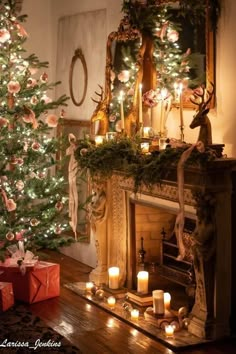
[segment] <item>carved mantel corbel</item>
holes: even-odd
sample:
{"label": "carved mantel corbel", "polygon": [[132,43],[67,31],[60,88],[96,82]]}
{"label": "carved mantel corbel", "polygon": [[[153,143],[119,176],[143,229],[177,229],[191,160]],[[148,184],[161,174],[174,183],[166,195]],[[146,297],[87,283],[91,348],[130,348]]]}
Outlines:
{"label": "carved mantel corbel", "polygon": [[193,257],[193,261],[196,283],[195,302],[191,314],[191,321],[189,327],[189,331],[203,338],[212,338],[213,334],[212,332],[214,320],[214,295],[216,258],[216,226],[215,213],[216,197],[211,193],[196,192],[194,195],[196,202],[196,209],[197,221],[196,228],[193,234],[193,245],[192,249]]}

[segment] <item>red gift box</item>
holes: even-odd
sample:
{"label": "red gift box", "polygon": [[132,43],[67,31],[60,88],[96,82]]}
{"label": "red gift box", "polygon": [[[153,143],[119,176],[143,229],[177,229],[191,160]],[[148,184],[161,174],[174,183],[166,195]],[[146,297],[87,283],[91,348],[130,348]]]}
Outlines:
{"label": "red gift box", "polygon": [[60,268],[59,264],[39,261],[35,266],[25,267],[25,272],[22,272],[19,266],[8,266],[0,265],[0,281],[10,282],[13,284],[14,298],[18,300],[29,303],[33,303],[55,297],[60,295]]}
{"label": "red gift box", "polygon": [[0,311],[5,311],[14,305],[14,301],[13,288],[12,283],[4,282],[0,282]]}

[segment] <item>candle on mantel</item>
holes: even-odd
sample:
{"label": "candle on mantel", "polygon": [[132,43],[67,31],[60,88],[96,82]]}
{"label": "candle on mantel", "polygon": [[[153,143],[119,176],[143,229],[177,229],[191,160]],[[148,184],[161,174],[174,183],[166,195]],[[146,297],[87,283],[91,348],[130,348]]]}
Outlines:
{"label": "candle on mantel", "polygon": [[180,109],[180,127],[184,128],[182,127],[184,127],[183,114],[183,99],[182,95],[183,85],[181,82],[179,85],[179,93]]}
{"label": "candle on mantel", "polygon": [[155,314],[162,315],[164,314],[164,291],[162,290],[155,290],[152,292],[153,298],[153,311]]}
{"label": "candle on mantel", "polygon": [[171,297],[170,293],[166,292],[164,294],[164,304],[165,310],[169,311],[170,309],[170,305]]}
{"label": "candle on mantel", "polygon": [[161,91],[161,106],[160,123],[160,133],[162,137],[162,133],[164,133],[164,128],[165,116],[165,112],[164,101],[167,95],[167,89],[163,88]]}
{"label": "candle on mantel", "polygon": [[119,287],[119,268],[117,267],[112,267],[108,269],[109,279],[109,288],[112,289],[118,289]]}
{"label": "candle on mantel", "polygon": [[94,285],[92,282],[87,282],[86,285],[86,290],[87,292],[91,292]]}
{"label": "candle on mantel", "polygon": [[116,301],[115,297],[111,296],[110,295],[107,299],[108,306],[111,308],[114,308],[116,303]]}
{"label": "candle on mantel", "polygon": [[131,311],[131,320],[136,321],[139,319],[139,310],[135,309],[134,309],[132,310]]}
{"label": "candle on mantel", "polygon": [[137,283],[137,292],[141,294],[147,294],[148,292],[148,285],[149,273],[146,271],[140,271],[137,275],[138,282]]}
{"label": "candle on mantel", "polygon": [[104,136],[98,135],[96,136],[95,137],[95,145],[98,146],[102,144],[104,139]]}
{"label": "candle on mantel", "polygon": [[173,337],[174,333],[174,326],[170,325],[166,325],[168,326],[165,326],[165,333],[166,337]]}
{"label": "candle on mantel", "polygon": [[146,154],[147,153],[149,152],[149,143],[147,142],[142,143],[140,144],[142,153]]}
{"label": "candle on mantel", "polygon": [[174,100],[176,103],[179,102],[179,86],[177,82],[175,82],[174,85]]}
{"label": "candle on mantel", "polygon": [[139,87],[139,123],[142,124],[143,122],[143,118],[142,103],[142,85],[140,82]]}
{"label": "candle on mantel", "polygon": [[149,138],[150,134],[151,127],[143,127],[143,138]]}
{"label": "candle on mantel", "polygon": [[120,109],[121,125],[121,129],[124,130],[124,107],[123,103],[124,97],[124,92],[122,91],[120,91],[119,101],[120,103]]}

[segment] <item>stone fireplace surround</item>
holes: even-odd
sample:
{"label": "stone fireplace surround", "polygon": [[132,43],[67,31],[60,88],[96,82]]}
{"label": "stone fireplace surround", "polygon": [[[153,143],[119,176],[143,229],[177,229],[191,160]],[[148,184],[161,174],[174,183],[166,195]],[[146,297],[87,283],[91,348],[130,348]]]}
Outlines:
{"label": "stone fireplace surround", "polygon": [[[184,201],[185,205],[185,216],[197,219],[198,231],[196,235],[194,265],[196,277],[196,290],[195,303],[190,315],[191,321],[189,331],[199,337],[215,339],[230,335],[231,291],[231,197],[232,191],[231,174],[232,168],[236,165],[236,161],[232,159],[217,159],[209,164],[205,169],[194,167],[185,169]],[[138,200],[157,207],[176,211],[178,207],[178,190],[176,173],[175,169],[171,169],[167,179],[162,181],[161,185],[156,185],[150,190],[144,186],[135,196],[134,192],[134,181],[123,174],[118,172],[112,176],[105,186],[108,213],[102,241],[98,237],[96,241],[98,259],[102,257],[104,262],[98,262],[98,266],[90,273],[90,279],[97,284],[107,283],[107,271],[110,266],[118,266],[120,270],[120,286],[131,287],[132,279],[132,260],[130,256],[131,251],[130,222],[130,201]]]}

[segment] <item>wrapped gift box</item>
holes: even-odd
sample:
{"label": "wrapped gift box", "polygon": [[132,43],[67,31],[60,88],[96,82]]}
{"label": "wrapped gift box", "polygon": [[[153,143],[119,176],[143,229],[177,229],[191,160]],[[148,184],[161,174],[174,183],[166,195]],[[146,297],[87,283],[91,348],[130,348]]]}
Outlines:
{"label": "wrapped gift box", "polygon": [[25,266],[23,269],[18,266],[14,266],[0,265],[0,281],[9,282],[13,283],[13,287],[14,295],[15,299],[23,301],[29,303],[33,303],[59,296],[60,292],[60,268],[59,264],[50,263],[41,261],[32,266]]}
{"label": "wrapped gift box", "polygon": [[0,311],[5,311],[14,305],[14,301],[13,288],[12,283],[6,282],[0,282]]}

